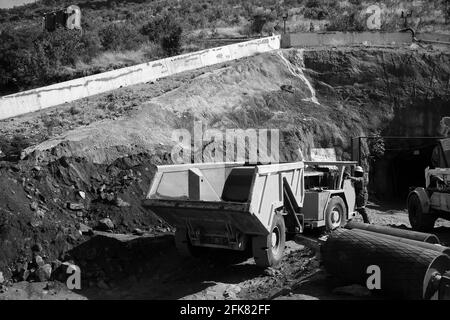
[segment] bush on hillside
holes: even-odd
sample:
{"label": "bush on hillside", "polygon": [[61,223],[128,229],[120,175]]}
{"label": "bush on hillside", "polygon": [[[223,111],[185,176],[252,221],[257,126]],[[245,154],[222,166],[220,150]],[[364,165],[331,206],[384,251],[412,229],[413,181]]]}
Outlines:
{"label": "bush on hillside", "polygon": [[80,31],[74,30],[67,30],[60,28],[53,32],[43,32],[39,38],[34,42],[35,50],[38,54],[42,54],[43,56],[37,59],[48,59],[51,63],[59,65],[74,65],[79,58],[84,54],[84,46],[81,40],[81,35]]}
{"label": "bush on hillside", "polygon": [[252,15],[250,27],[250,33],[255,34],[261,34],[266,23],[274,21],[276,19],[275,12],[271,12],[270,10],[265,10],[262,8],[257,8],[252,10]]}
{"label": "bush on hillside", "polygon": [[25,89],[31,86],[39,86],[47,84],[53,79],[61,66],[74,66],[78,60],[89,61],[91,57],[96,55],[100,49],[99,44],[91,34],[87,33],[83,35],[77,30],[72,30],[58,29],[52,33],[47,32],[37,31],[33,29],[22,29],[20,30],[6,30],[0,34],[0,80],[1,94],[4,94]]}
{"label": "bush on hillside", "polygon": [[321,5],[321,1],[317,0],[307,0],[305,4],[305,8],[319,8]]}
{"label": "bush on hillside", "polygon": [[147,36],[150,41],[160,44],[163,50],[169,55],[173,55],[177,54],[181,52],[181,36],[183,31],[181,26],[172,16],[168,14],[164,14],[156,17],[151,20],[147,23],[142,26],[141,33],[146,36]]}
{"label": "bush on hillside", "polygon": [[350,14],[340,15],[336,15],[330,20],[330,24],[327,26],[327,30],[330,31],[364,31],[365,29],[365,25],[363,21],[359,19],[358,18],[356,13],[352,13]]}
{"label": "bush on hillside", "polygon": [[117,51],[122,50],[133,50],[139,48],[145,40],[137,28],[133,25],[129,23],[110,23],[99,30],[99,34],[100,40],[102,47],[106,50],[113,50]]}
{"label": "bush on hillside", "polygon": [[308,19],[321,20],[325,19],[328,16],[328,12],[323,8],[305,8],[303,12],[304,17]]}

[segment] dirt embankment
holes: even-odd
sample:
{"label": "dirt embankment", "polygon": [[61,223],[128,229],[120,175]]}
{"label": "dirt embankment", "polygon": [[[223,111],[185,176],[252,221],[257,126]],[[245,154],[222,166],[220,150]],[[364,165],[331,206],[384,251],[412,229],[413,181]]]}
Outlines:
{"label": "dirt embankment", "polygon": [[[310,147],[335,147],[339,158],[349,158],[350,137],[380,132],[389,134],[420,135],[436,134],[436,127],[448,105],[449,95],[450,56],[442,52],[408,49],[351,49],[300,50],[292,49],[245,59],[201,73],[193,73],[193,79],[167,91],[155,96],[112,119],[97,121],[87,126],[65,132],[27,150],[30,159],[46,161],[64,156],[83,157],[97,163],[109,163],[124,155],[146,152],[153,153],[156,145],[170,146],[174,144],[171,137],[174,128],[192,129],[194,121],[201,121],[205,127],[223,130],[231,128],[273,128],[281,130],[283,152],[281,157],[291,159],[290,151],[301,147],[304,154],[309,154]],[[402,116],[411,109],[419,115],[410,120]],[[120,104],[130,104],[124,99]]]}
{"label": "dirt embankment", "polygon": [[[18,162],[2,162],[0,168],[0,270],[8,276],[14,273],[16,266],[13,261],[30,259],[32,246],[39,242],[46,260],[61,258],[72,248],[86,240],[79,230],[97,226],[101,218],[111,218],[114,232],[132,232],[136,227],[151,232],[164,231],[166,227],[158,218],[143,210],[140,204],[153,176],[155,165],[171,162],[170,151],[174,143],[171,139],[172,130],[182,128],[191,129],[195,119],[209,127],[222,130],[232,128],[271,128],[280,129],[281,160],[295,160],[300,147],[307,156],[311,147],[335,147],[339,159],[350,159],[350,137],[383,132],[405,134],[415,134],[427,118],[429,131],[434,131],[441,116],[448,115],[449,95],[450,56],[444,53],[406,48],[400,49],[353,48],[347,49],[285,50],[244,59],[212,68],[205,69],[83,100],[24,117],[0,122],[0,131],[6,138],[5,146],[13,136],[22,135],[33,144],[23,152],[24,159]],[[408,122],[401,115],[413,109],[420,116]]]}

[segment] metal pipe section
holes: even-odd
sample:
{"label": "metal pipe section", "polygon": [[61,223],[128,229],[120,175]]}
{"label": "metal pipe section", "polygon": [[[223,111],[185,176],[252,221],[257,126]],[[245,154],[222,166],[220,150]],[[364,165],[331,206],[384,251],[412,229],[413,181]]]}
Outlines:
{"label": "metal pipe section", "polygon": [[450,247],[447,247],[439,244],[435,244],[431,243],[418,241],[405,238],[398,237],[390,235],[378,233],[375,233],[370,231],[359,229],[352,229],[353,231],[358,233],[370,235],[374,235],[388,239],[397,242],[399,242],[422,248],[431,250],[439,252],[447,255],[450,256]]}
{"label": "metal pipe section", "polygon": [[379,272],[380,291],[394,298],[413,299],[439,299],[439,277],[450,269],[450,257],[439,252],[388,239],[381,236],[368,234],[347,229],[338,229],[332,233],[322,247],[322,258],[326,271],[350,284],[358,283],[366,287],[370,276],[374,274],[369,267],[378,268]]}
{"label": "metal pipe section", "polygon": [[389,227],[367,224],[350,221],[345,226],[346,229],[357,229],[369,231],[376,233],[384,234],[413,240],[417,241],[430,243],[435,244],[440,244],[439,240],[436,236],[432,234],[419,232],[415,231],[400,229]]}

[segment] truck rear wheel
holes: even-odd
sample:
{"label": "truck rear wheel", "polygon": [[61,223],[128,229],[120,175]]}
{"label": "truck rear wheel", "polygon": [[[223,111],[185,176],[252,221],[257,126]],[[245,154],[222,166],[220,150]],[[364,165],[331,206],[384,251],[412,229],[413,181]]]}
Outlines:
{"label": "truck rear wheel", "polygon": [[263,267],[267,267],[274,266],[280,263],[281,259],[282,259],[285,246],[286,236],[286,229],[284,219],[281,215],[275,213],[270,231],[270,233],[266,236],[257,236],[252,238],[252,246],[253,256],[255,260],[256,265]]}
{"label": "truck rear wheel", "polygon": [[411,225],[414,230],[423,231],[429,231],[433,229],[435,222],[437,218],[436,216],[430,213],[427,214],[423,212],[422,206],[420,200],[420,199],[417,195],[413,193],[408,199],[408,214],[409,220]]}
{"label": "truck rear wheel", "polygon": [[343,225],[344,225],[347,219],[347,211],[346,206],[343,200],[340,196],[335,196],[330,199],[327,206],[325,213],[325,226],[328,231],[334,230]]}

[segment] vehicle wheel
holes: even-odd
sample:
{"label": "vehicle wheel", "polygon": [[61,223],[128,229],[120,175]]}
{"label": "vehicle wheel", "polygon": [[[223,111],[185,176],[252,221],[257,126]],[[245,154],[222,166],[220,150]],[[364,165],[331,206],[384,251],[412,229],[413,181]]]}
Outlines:
{"label": "vehicle wheel", "polygon": [[255,260],[256,265],[262,267],[266,267],[275,266],[280,263],[281,259],[282,259],[285,246],[286,236],[286,229],[284,219],[281,215],[275,213],[270,231],[270,233],[266,236],[257,236],[252,238],[252,246],[253,256]]}
{"label": "vehicle wheel", "polygon": [[187,230],[182,228],[177,228],[175,234],[175,244],[177,249],[180,254],[181,255],[186,257],[189,256],[193,256],[193,249],[188,237]]}
{"label": "vehicle wheel", "polygon": [[413,229],[419,231],[429,231],[433,229],[435,222],[437,218],[434,214],[427,214],[423,213],[421,204],[420,199],[416,194],[412,194],[408,199],[408,214],[410,223]]}
{"label": "vehicle wheel", "polygon": [[328,203],[325,213],[325,222],[326,230],[329,231],[334,230],[341,226],[345,225],[347,218],[347,211],[346,206],[342,198],[338,196],[331,198]]}

